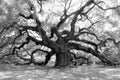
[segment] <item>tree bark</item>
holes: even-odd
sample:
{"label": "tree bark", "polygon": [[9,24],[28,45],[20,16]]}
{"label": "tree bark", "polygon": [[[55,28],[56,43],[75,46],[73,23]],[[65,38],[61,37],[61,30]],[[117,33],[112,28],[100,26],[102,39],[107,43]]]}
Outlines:
{"label": "tree bark", "polygon": [[72,57],[69,52],[65,51],[64,52],[61,50],[60,50],[56,52],[56,60],[55,67],[69,67],[71,64]]}

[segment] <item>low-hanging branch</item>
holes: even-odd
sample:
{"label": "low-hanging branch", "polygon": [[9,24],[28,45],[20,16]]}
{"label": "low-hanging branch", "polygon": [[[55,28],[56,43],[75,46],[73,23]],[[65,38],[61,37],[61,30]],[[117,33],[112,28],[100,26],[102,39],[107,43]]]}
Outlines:
{"label": "low-hanging branch", "polygon": [[100,54],[100,52],[92,49],[92,48],[79,45],[81,44],[70,43],[69,45],[73,46],[73,49],[85,51],[84,52],[90,53],[95,56],[97,57],[103,62],[109,65],[111,65],[111,66],[120,64],[120,63],[116,63],[112,61],[102,54]]}

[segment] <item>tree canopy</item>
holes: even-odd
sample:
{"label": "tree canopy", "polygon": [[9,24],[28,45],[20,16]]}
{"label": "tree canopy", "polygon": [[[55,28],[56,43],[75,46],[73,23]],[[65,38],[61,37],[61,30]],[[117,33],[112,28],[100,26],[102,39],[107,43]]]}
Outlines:
{"label": "tree canopy", "polygon": [[[120,6],[118,0],[114,0],[116,1],[114,2],[111,0],[105,0],[107,1],[99,0],[15,0],[9,1],[11,0],[4,0],[6,1],[1,1],[0,12],[0,61],[9,60],[9,61],[13,60],[12,63],[17,64],[30,64],[32,63],[36,65],[47,65],[49,62],[52,56],[55,55],[55,67],[66,67],[74,65],[75,66],[76,66],[78,62],[81,66],[82,65],[82,61],[87,61],[84,63],[89,64],[90,60],[89,55],[97,58],[103,62],[105,64],[113,66],[114,65],[119,65],[119,57],[120,42],[119,37],[120,39],[119,32],[119,22]],[[80,59],[80,62],[76,61]],[[84,53],[86,55],[81,55]],[[88,57],[85,56],[87,55]]]}

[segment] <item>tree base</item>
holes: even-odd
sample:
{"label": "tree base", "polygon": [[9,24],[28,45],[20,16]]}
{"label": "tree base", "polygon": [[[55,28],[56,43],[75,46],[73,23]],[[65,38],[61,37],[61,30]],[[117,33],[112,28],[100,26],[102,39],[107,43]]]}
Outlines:
{"label": "tree base", "polygon": [[66,52],[68,53],[63,53],[61,52],[60,54],[60,52],[56,54],[56,60],[55,67],[59,68],[63,67],[62,68],[70,67],[71,66],[71,62],[72,58],[70,54],[71,53]]}

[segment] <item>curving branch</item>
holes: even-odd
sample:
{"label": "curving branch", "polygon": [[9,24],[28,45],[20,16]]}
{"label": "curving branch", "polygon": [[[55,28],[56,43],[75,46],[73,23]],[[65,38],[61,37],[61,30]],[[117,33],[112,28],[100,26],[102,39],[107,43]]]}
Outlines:
{"label": "curving branch", "polygon": [[[31,55],[31,59],[30,62],[35,64],[38,65],[46,65],[50,59],[52,55],[51,52],[46,51],[41,49],[34,49],[36,50],[32,51]],[[39,62],[41,63],[35,62],[34,58],[34,54],[38,51],[41,51],[47,53],[46,59],[45,62]]]}
{"label": "curving branch", "polygon": [[112,61],[108,58],[102,54],[99,53],[101,52],[91,49],[93,48],[81,46],[80,44],[70,43],[69,45],[73,46],[73,49],[85,51],[84,52],[90,53],[95,56],[99,58],[102,62],[107,64],[113,66],[120,64],[120,63],[116,63]]}

